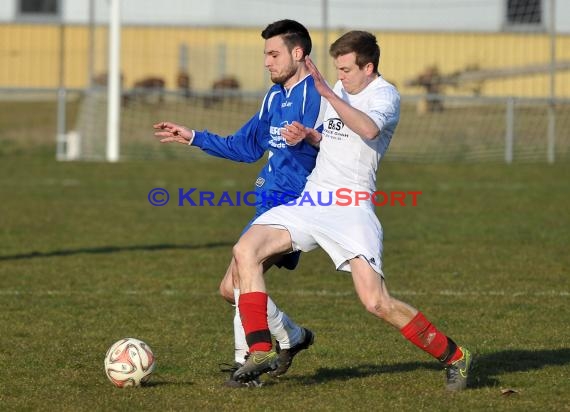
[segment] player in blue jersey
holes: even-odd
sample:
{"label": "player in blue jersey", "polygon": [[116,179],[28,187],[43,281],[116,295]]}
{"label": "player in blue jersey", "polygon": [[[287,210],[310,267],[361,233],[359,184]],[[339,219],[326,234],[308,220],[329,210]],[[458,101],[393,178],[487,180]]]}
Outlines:
{"label": "player in blue jersey", "polygon": [[[321,130],[324,101],[317,91],[305,63],[305,56],[310,54],[312,46],[310,35],[304,26],[294,20],[281,20],[268,25],[260,34],[265,41],[264,62],[274,84],[264,97],[260,110],[232,136],[224,137],[208,132],[190,129],[170,122],[156,123],[153,128],[160,130],[154,133],[163,143],[175,142],[197,146],[210,155],[240,162],[255,162],[268,152],[268,159],[258,176],[255,183],[258,204],[255,215],[245,228],[243,234],[256,218],[274,206],[294,199],[300,195],[306,183],[306,179],[314,167],[318,150],[318,143],[307,139],[296,145],[287,145],[280,132],[286,128],[294,131],[293,122],[298,122],[309,128]],[[281,367],[271,373],[275,376],[282,375],[287,371],[295,355],[313,343],[314,335],[311,331],[296,324],[269,299],[267,307],[267,319],[271,333],[276,338]],[[239,291],[236,262],[233,258],[220,285],[220,294],[237,308],[234,319],[235,362],[226,385],[232,387],[260,385],[258,379],[244,384],[234,379],[234,371],[244,364],[248,349],[248,344],[238,311]],[[274,265],[292,270],[296,267],[300,256],[298,252],[277,257],[265,263],[264,272]]]}

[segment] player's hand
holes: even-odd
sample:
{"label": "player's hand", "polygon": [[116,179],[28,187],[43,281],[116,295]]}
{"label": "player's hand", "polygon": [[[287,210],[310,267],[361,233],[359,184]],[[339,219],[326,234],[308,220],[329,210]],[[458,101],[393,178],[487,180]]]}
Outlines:
{"label": "player's hand", "polygon": [[307,67],[310,73],[314,80],[315,86],[320,95],[326,99],[330,98],[335,96],[334,91],[330,87],[311,59],[309,56],[305,56],[305,62]]}
{"label": "player's hand", "polygon": [[305,138],[307,133],[305,126],[300,123],[296,121],[291,122],[293,123],[287,125],[281,129],[281,134],[288,146],[293,146],[297,144]]}
{"label": "player's hand", "polygon": [[281,130],[281,134],[285,140],[288,145],[293,146],[305,139],[306,139],[309,144],[316,145],[320,142],[321,137],[319,132],[311,128],[306,127],[302,124],[294,120],[291,124],[287,125]]}
{"label": "player's hand", "polygon": [[193,131],[183,126],[178,125],[170,122],[159,122],[161,123],[154,124],[153,128],[160,131],[154,133],[154,136],[160,138],[160,143],[167,143],[176,142],[184,144],[188,144],[193,137]]}

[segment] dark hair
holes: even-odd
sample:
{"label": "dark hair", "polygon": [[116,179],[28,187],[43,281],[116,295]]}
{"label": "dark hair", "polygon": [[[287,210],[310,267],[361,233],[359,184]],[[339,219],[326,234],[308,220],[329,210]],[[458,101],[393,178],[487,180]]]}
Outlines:
{"label": "dark hair", "polygon": [[380,57],[380,49],[375,36],[369,32],[363,31],[351,31],[346,33],[334,42],[330,47],[329,54],[334,58],[354,52],[356,55],[356,63],[361,70],[367,63],[372,63],[374,72],[377,74]]}
{"label": "dark hair", "polygon": [[270,23],[261,33],[262,38],[266,40],[276,36],[282,36],[283,40],[289,51],[292,51],[294,47],[300,47],[304,52],[304,56],[309,55],[312,48],[312,43],[310,35],[307,29],[297,21],[286,19]]}

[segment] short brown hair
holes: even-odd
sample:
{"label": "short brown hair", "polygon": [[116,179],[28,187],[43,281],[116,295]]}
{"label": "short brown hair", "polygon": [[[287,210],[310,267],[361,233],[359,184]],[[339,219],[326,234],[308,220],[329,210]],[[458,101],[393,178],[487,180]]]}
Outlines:
{"label": "short brown hair", "polygon": [[338,39],[330,46],[329,53],[333,58],[337,58],[339,56],[349,54],[354,52],[356,55],[356,63],[361,70],[367,63],[372,63],[374,72],[378,72],[378,68],[380,57],[380,48],[374,35],[365,31],[351,31],[346,33]]}

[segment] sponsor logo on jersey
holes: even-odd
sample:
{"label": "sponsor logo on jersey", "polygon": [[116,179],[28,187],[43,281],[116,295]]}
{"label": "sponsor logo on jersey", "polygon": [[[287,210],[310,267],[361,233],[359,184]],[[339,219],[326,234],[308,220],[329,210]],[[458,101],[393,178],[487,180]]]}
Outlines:
{"label": "sponsor logo on jersey", "polygon": [[290,101],[286,101],[281,104],[281,108],[291,107],[293,103]]}
{"label": "sponsor logo on jersey", "polygon": [[330,118],[324,121],[324,127],[323,132],[329,139],[338,140],[342,140],[348,138],[349,136],[347,132],[343,132],[344,126],[345,126],[343,122],[340,118]]}
{"label": "sponsor logo on jersey", "polygon": [[262,187],[264,185],[265,181],[265,179],[261,177],[258,177],[255,183],[256,186],[258,187]]}
{"label": "sponsor logo on jersey", "polygon": [[288,121],[284,121],[278,126],[270,126],[270,138],[269,145],[273,147],[281,149],[286,147],[285,139],[281,136],[281,130],[289,124],[289,122]]}
{"label": "sponsor logo on jersey", "polygon": [[344,124],[341,119],[337,118],[331,118],[326,120],[326,124],[328,129],[330,130],[334,130],[338,131],[342,129],[344,126]]}

